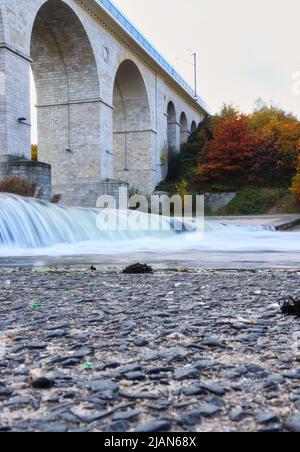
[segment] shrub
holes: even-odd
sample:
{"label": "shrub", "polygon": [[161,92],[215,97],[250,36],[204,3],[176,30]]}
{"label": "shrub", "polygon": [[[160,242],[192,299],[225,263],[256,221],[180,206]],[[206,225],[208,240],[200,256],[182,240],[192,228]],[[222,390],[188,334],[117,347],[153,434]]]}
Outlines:
{"label": "shrub", "polygon": [[295,201],[296,205],[300,207],[300,172],[298,172],[294,178],[292,184],[291,191],[293,195],[294,201]]}
{"label": "shrub", "polygon": [[55,194],[52,196],[51,203],[53,204],[57,204],[61,201],[62,197],[62,195],[60,194]]}
{"label": "shrub", "polygon": [[10,193],[25,197],[31,197],[42,198],[42,191],[38,187],[36,183],[29,181],[23,177],[15,176],[9,176],[0,182],[0,192]]}
{"label": "shrub", "polygon": [[31,157],[32,161],[38,161],[38,146],[36,145],[32,145],[31,148]]}

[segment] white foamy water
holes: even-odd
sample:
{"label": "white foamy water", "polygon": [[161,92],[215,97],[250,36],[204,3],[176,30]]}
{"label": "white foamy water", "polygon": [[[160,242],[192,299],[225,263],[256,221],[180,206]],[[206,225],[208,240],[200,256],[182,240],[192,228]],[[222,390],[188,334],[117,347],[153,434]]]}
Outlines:
{"label": "white foamy water", "polygon": [[[194,232],[179,232],[172,230],[117,230],[111,231],[98,229],[97,220],[98,210],[94,209],[69,208],[46,203],[38,200],[22,198],[14,195],[0,194],[0,257],[21,256],[49,256],[110,255],[114,256],[141,252],[161,254],[172,253],[185,253],[189,251],[252,252],[300,252],[300,233],[284,232],[277,232],[269,228],[259,227],[250,227],[226,226],[207,221],[205,222],[204,235],[201,230]],[[145,224],[154,224],[166,227],[173,222],[169,219],[143,214],[142,219]],[[136,223],[137,216],[136,212],[130,212],[130,224]],[[125,212],[120,212],[119,217],[126,216]]]}

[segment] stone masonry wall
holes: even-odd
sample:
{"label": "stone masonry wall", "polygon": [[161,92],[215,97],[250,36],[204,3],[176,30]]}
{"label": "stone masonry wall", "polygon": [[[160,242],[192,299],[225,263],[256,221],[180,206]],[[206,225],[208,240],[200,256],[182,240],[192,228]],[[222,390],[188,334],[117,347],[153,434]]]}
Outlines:
{"label": "stone masonry wall", "polygon": [[[184,133],[187,139],[193,123],[199,124],[206,113],[170,79],[133,40],[126,35],[120,26],[110,19],[95,0],[0,0],[0,131],[0,155],[30,156],[30,110],[29,69],[32,64],[38,96],[38,128],[40,159],[52,165],[53,175],[53,193],[62,192],[62,203],[74,204],[95,198],[90,195],[91,185],[96,188],[103,179],[121,179],[145,193],[150,194],[166,173],[166,166],[162,158],[168,150],[168,106],[170,101],[174,103],[173,140],[178,151],[182,140],[180,132],[182,112],[187,117],[187,129]],[[122,160],[122,145],[125,137],[119,137],[121,151],[114,153],[116,131],[120,130],[117,117],[114,113],[114,92],[116,77],[121,64],[129,60],[136,69],[125,71],[130,84],[124,84],[124,73],[120,80],[120,91],[126,94],[128,102],[137,105],[139,96],[132,95],[134,86],[144,87],[144,111],[134,115],[135,130],[129,130],[128,140],[130,167],[125,173],[118,159]],[[18,121],[19,117],[27,120],[22,122]],[[131,109],[129,119],[135,110]]]}
{"label": "stone masonry wall", "polygon": [[42,198],[46,201],[50,201],[52,196],[51,187],[51,166],[47,164],[39,162],[23,160],[15,159],[11,159],[13,160],[0,161],[0,181],[11,175],[25,178],[29,181],[37,184],[37,190],[42,189]]}

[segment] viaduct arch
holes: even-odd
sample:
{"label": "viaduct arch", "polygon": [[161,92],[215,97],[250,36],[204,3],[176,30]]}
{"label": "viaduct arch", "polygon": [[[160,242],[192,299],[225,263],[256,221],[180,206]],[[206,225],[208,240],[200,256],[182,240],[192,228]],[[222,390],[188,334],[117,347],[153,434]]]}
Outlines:
{"label": "viaduct arch", "polygon": [[30,67],[33,71],[37,97],[38,137],[39,159],[52,167],[52,193],[62,193],[62,203],[94,206],[104,180],[123,181],[145,193],[150,194],[166,173],[165,156],[170,152],[178,152],[182,143],[187,140],[193,129],[193,124],[198,124],[207,113],[207,108],[200,98],[194,98],[193,91],[153,47],[115,7],[109,0],[0,0],[0,178],[5,176],[8,159],[30,158],[31,121],[30,116]]}

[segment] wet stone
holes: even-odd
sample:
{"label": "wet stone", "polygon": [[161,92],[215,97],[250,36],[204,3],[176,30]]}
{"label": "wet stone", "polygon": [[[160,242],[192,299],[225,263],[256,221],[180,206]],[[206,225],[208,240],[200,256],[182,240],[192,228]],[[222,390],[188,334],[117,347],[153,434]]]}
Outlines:
{"label": "wet stone", "polygon": [[171,426],[171,422],[167,420],[162,420],[158,419],[158,420],[153,421],[146,424],[143,424],[137,427],[136,432],[154,433],[155,432],[167,432],[170,430]]}
{"label": "wet stone", "polygon": [[[263,432],[300,431],[298,411],[300,411],[299,363],[293,337],[299,333],[299,319],[293,316],[283,317],[277,299],[286,294],[299,294],[299,274],[293,272],[203,271],[176,272],[156,271],[151,275],[131,275],[113,272],[90,271],[90,261],[84,271],[77,269],[65,271],[28,271],[0,272],[0,330],[7,333],[4,355],[0,355],[0,431],[98,431],[111,432],[144,431],[148,432],[171,431],[187,432],[196,431],[259,431]],[[33,301],[43,309],[28,309]],[[4,283],[8,278],[11,282],[9,286]]]}
{"label": "wet stone", "polygon": [[260,412],[256,414],[256,419],[258,423],[262,424],[277,423],[279,420],[277,414],[272,412]]}
{"label": "wet stone", "polygon": [[300,414],[298,414],[296,415],[291,417],[286,420],[285,424],[285,428],[289,431],[295,433],[300,433]]}
{"label": "wet stone", "polygon": [[175,380],[184,381],[182,380],[194,379],[198,377],[199,373],[198,369],[196,369],[193,367],[185,367],[176,371],[174,376]]}
{"label": "wet stone", "polygon": [[31,386],[36,389],[49,389],[53,387],[54,385],[54,380],[50,378],[46,377],[41,377],[36,379],[31,382]]}

